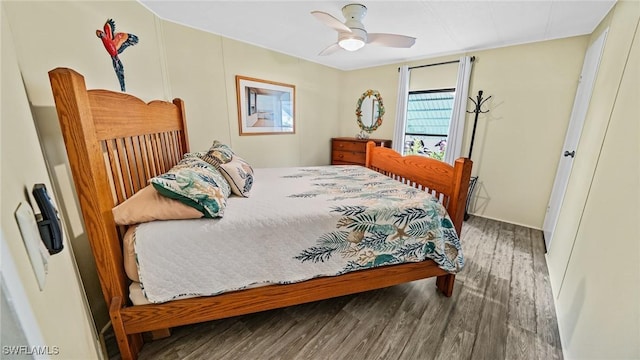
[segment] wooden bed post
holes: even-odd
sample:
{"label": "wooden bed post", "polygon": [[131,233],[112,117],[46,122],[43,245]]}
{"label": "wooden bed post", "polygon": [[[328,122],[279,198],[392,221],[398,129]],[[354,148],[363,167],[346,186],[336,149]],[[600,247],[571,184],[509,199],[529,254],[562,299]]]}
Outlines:
{"label": "wooden bed post", "polygon": [[[123,270],[122,251],[119,242],[112,240],[118,238],[111,210],[114,205],[114,200],[109,184],[103,180],[107,178],[102,149],[96,135],[84,77],[71,69],[58,68],[49,72],[50,80],[58,116],[81,209],[87,234],[97,266],[97,270],[103,294],[111,315],[114,313],[112,298],[127,299],[126,280]],[[136,354],[141,346],[141,334],[124,337],[129,340],[125,346]],[[117,306],[123,307],[121,301]]]}
{"label": "wooden bed post", "polygon": [[[464,220],[464,216],[472,167],[472,160],[465,158],[460,158],[455,161],[454,165],[453,188],[454,190],[449,202],[447,209],[458,235],[461,236],[462,226]],[[436,284],[437,288],[447,297],[452,297],[455,280],[455,274],[448,274],[437,277]]]}
{"label": "wooden bed post", "polygon": [[185,112],[184,101],[181,99],[177,98],[173,100],[173,104],[177,106],[179,113],[180,111],[180,117],[182,121],[182,127],[184,130],[182,134],[183,138],[182,146],[182,153],[185,154],[189,152],[189,143],[188,134],[186,130],[187,129],[186,116]]}
{"label": "wooden bed post", "polygon": [[370,168],[371,168],[371,164],[373,151],[376,145],[374,141],[370,141],[366,143],[365,152],[365,167]]}
{"label": "wooden bed post", "polygon": [[459,236],[461,235],[462,225],[464,220],[464,216],[472,167],[472,161],[467,158],[458,158],[454,164],[453,188],[454,190],[448,205],[447,209],[457,232]]}
{"label": "wooden bed post", "polygon": [[117,296],[112,299],[109,309],[109,313],[112,324],[112,326],[117,342],[120,353],[123,360],[130,360],[137,359],[138,354],[143,344],[143,340],[141,334],[136,334],[128,335],[125,330],[125,326],[120,311],[124,306],[122,297]]}
{"label": "wooden bed post", "polygon": [[111,212],[114,202],[111,190],[108,183],[94,183],[98,179],[107,179],[104,161],[104,157],[93,123],[88,96],[83,76],[70,69],[58,68],[49,72],[57,112],[77,193],[84,218],[86,231],[96,260],[99,277],[106,302],[110,305],[112,299],[116,296],[126,298],[126,281],[122,271],[123,265],[122,252],[118,243],[111,240],[117,238],[116,228]]}

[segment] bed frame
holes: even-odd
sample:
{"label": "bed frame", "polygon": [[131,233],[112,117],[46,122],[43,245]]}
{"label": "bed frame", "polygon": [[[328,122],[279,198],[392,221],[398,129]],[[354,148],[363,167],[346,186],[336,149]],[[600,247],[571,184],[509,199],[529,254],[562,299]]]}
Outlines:
{"label": "bed frame", "polygon": [[[151,332],[168,334],[171,327],[241,315],[361,292],[435,276],[437,288],[446,296],[452,296],[455,276],[441,269],[432,261],[388,266],[353,272],[338,276],[319,278],[293,284],[260,287],[213,296],[184,299],[165,303],[133,306],[128,300],[128,281],[124,270],[121,238],[125,230],[114,223],[111,209],[147,185],[147,179],[168,171],[189,150],[183,101],[175,98],[173,102],[155,101],[148,103],[128,94],[104,90],[87,90],[83,76],[69,68],[58,68],[49,72],[56,108],[87,233],[96,263],[97,271],[121,354],[123,359],[135,359],[143,344],[142,333]],[[461,230],[472,164],[469,159],[456,159],[455,166],[418,156],[401,156],[393,150],[377,147],[371,142],[367,144],[366,166],[406,183],[433,193],[441,198],[459,235]]]}

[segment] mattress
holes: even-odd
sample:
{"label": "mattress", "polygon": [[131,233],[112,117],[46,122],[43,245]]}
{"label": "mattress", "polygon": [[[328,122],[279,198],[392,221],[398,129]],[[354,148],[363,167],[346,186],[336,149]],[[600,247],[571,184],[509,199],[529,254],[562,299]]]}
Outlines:
{"label": "mattress", "polygon": [[225,292],[272,284],[286,284],[324,276],[332,276],[367,268],[432,259],[444,270],[454,274],[464,266],[464,259],[459,239],[444,207],[430,194],[399,182],[362,166],[320,166],[312,167],[255,169],[253,187],[249,198],[229,197],[223,218],[147,222],[131,229],[124,247],[127,275],[138,283],[146,300],[152,303],[159,303],[187,297],[215,295]]}

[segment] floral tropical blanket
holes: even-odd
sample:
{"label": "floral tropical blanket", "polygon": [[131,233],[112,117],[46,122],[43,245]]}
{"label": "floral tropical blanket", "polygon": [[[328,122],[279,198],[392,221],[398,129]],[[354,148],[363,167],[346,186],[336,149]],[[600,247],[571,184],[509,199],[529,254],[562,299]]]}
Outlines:
{"label": "floral tropical blanket", "polygon": [[366,268],[432,259],[444,270],[455,273],[463,267],[464,261],[459,239],[451,221],[442,205],[431,195],[360,166],[322,166],[318,167],[255,169],[255,181],[250,198],[230,197],[223,218],[151,222],[139,225],[135,235],[135,248],[140,281],[145,295],[150,302],[163,302],[183,297],[211,295],[267,284],[286,284],[323,276],[332,276]]}

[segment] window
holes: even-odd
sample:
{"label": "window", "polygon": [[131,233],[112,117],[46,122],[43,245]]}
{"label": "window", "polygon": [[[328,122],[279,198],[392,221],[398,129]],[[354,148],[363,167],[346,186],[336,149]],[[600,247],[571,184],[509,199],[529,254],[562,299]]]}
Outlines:
{"label": "window", "polygon": [[436,90],[410,91],[408,97],[406,126],[404,140],[404,155],[415,154],[431,157],[439,160],[443,160],[446,146],[455,95],[455,89],[440,89]]}

